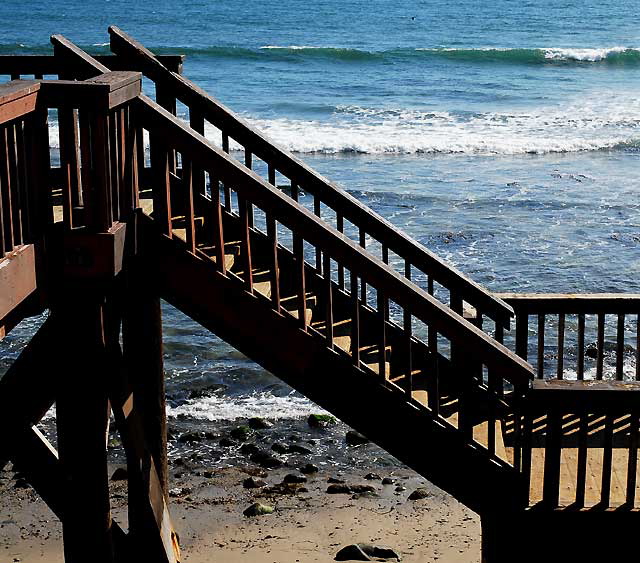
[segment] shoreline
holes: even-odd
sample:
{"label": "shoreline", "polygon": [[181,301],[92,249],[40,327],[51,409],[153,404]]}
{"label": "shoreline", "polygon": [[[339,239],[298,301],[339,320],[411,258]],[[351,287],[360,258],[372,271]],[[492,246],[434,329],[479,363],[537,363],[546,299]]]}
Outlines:
{"label": "shoreline", "polygon": [[[225,422],[223,427],[191,421],[187,426],[197,427],[201,440],[192,442],[180,436],[197,436],[185,426],[170,442],[174,445],[169,461],[170,511],[175,530],[179,535],[183,562],[206,563],[214,560],[226,563],[328,563],[333,561],[338,551],[349,544],[366,543],[392,548],[406,562],[480,563],[480,524],[478,516],[417,474],[388,455],[380,457],[382,450],[372,442],[350,447],[344,445],[346,426],[339,422],[324,428],[310,428],[305,420],[273,421],[270,427],[253,431],[226,448],[235,451],[221,460],[205,452],[221,452],[220,442],[231,438],[246,421]],[[24,484],[8,465],[0,474],[0,561],[19,563],[62,563],[62,526],[33,489]],[[127,482],[110,480],[110,495],[113,519],[127,529]],[[258,448],[282,463],[270,470],[245,451],[248,446],[253,451]],[[125,466],[119,446],[110,446],[109,476]],[[273,513],[250,517],[242,513],[255,502],[274,508]],[[315,451],[279,453],[268,446],[275,444],[303,445]],[[250,477],[262,482],[258,488],[245,488],[242,483]],[[413,501],[408,497],[419,488],[425,498]],[[288,475],[295,475],[299,483],[283,483]]]}

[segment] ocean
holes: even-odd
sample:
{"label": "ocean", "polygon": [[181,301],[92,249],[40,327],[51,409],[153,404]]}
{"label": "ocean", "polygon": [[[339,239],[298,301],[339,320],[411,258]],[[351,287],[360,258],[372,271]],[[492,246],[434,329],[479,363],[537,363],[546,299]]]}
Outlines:
{"label": "ocean", "polygon": [[[495,291],[596,292],[640,292],[640,31],[636,2],[623,0],[441,1],[328,0],[312,3],[293,0],[240,2],[235,0],[159,0],[152,3],[132,0],[60,0],[52,4],[23,0],[4,0],[0,5],[0,53],[49,53],[48,35],[59,32],[91,52],[108,52],[107,26],[114,23],[158,53],[186,53],[185,74],[242,117],[481,284]],[[165,360],[170,420],[194,425],[230,424],[243,417],[266,416],[296,423],[319,408],[172,308],[165,305]],[[7,366],[34,327],[30,323],[0,343],[0,360]]]}

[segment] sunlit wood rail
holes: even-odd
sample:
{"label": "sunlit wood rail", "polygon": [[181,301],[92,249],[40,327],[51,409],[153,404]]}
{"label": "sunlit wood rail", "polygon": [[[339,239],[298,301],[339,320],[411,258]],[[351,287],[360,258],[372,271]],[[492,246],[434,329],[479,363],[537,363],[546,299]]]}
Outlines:
{"label": "sunlit wood rail", "polygon": [[519,356],[530,361],[536,369],[536,377],[540,379],[546,378],[587,380],[591,379],[640,380],[640,294],[526,294],[504,293],[498,295],[513,307],[516,315],[515,334],[510,340],[510,344]]}
{"label": "sunlit wood rail", "polygon": [[[0,459],[11,458],[62,520],[67,561],[86,561],[86,546],[95,545],[96,561],[116,562],[145,557],[154,561],[179,561],[179,551],[168,513],[168,484],[159,296],[166,299],[480,513],[486,526],[486,560],[508,560],[491,539],[496,522],[513,527],[526,515],[594,511],[636,514],[638,501],[638,367],[640,295],[494,295],[461,274],[293,156],[279,148],[181,75],[181,56],[157,57],[118,29],[110,27],[112,56],[93,57],[61,36],[53,36],[54,56],[0,58],[0,76],[39,78],[9,81],[0,87],[0,338],[24,317],[49,307],[51,315],[0,384]],[[111,520],[104,467],[108,404],[115,415],[129,464],[129,530]],[[68,338],[78,346],[69,356],[64,382],[43,377],[47,356],[68,346]],[[60,447],[57,453],[34,426],[56,401]],[[155,84],[156,102],[143,94],[142,75]],[[89,364],[95,372],[91,390],[82,382]]]}

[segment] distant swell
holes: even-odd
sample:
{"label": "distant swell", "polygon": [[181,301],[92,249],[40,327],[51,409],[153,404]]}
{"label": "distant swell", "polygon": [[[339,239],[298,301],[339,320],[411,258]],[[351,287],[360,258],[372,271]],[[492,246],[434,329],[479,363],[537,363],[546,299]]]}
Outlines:
{"label": "distant swell", "polygon": [[463,62],[516,64],[538,65],[543,64],[577,64],[600,63],[612,65],[640,65],[640,48],[625,47],[581,48],[557,48],[553,47],[535,48],[496,48],[492,47],[480,48],[401,48],[386,50],[370,50],[325,46],[292,45],[288,46],[266,45],[257,48],[230,46],[213,46],[205,48],[175,47],[159,47],[155,50],[160,53],[181,53],[194,56],[251,60],[277,60],[296,61],[329,60],[339,62],[400,62],[423,61],[431,59],[444,59]]}

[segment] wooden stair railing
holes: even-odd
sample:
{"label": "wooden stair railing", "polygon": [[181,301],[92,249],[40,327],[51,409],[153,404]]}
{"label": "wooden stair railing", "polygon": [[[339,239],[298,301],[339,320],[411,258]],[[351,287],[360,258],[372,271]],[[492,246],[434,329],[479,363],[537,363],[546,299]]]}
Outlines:
{"label": "wooden stair railing", "polygon": [[[295,156],[279,147],[204,91],[182,76],[165,67],[150,51],[116,27],[110,27],[111,51],[129,61],[155,84],[157,103],[175,115],[177,102],[184,104],[189,110],[189,126],[198,133],[204,134],[207,123],[221,132],[220,145],[228,153],[235,142],[242,149],[244,156],[240,158],[241,165],[265,174],[268,182],[279,187],[284,183],[288,197],[307,206],[324,221],[371,252],[376,252],[382,261],[389,264],[406,278],[426,288],[427,292],[447,304],[456,312],[462,316],[465,302],[472,306],[474,323],[482,329],[484,317],[491,322],[485,328],[501,343],[503,331],[508,328],[513,312],[511,307],[444,261],[339,187],[320,175]],[[343,267],[338,265],[337,275],[342,285],[345,274]],[[262,170],[256,165],[263,160]],[[200,172],[193,170],[196,178]],[[318,266],[321,258],[316,256]]]}
{"label": "wooden stair railing", "polygon": [[[500,344],[335,229],[232,158],[150,99],[142,96],[133,104],[135,124],[150,136],[153,201],[143,205],[163,234],[184,246],[185,251],[214,262],[217,272],[241,283],[247,293],[270,306],[275,313],[288,317],[302,330],[322,340],[325,346],[374,380],[401,395],[418,408],[425,409],[445,425],[463,434],[470,446],[483,448],[499,463],[507,463],[497,455],[502,439],[497,424],[505,412],[512,414],[518,401],[526,394],[532,375],[531,367]],[[171,158],[181,161],[181,177],[171,172]],[[485,424],[484,436],[476,441],[478,429],[478,424]],[[343,279],[338,274],[339,268],[346,272]],[[195,170],[204,172],[196,178]]]}

